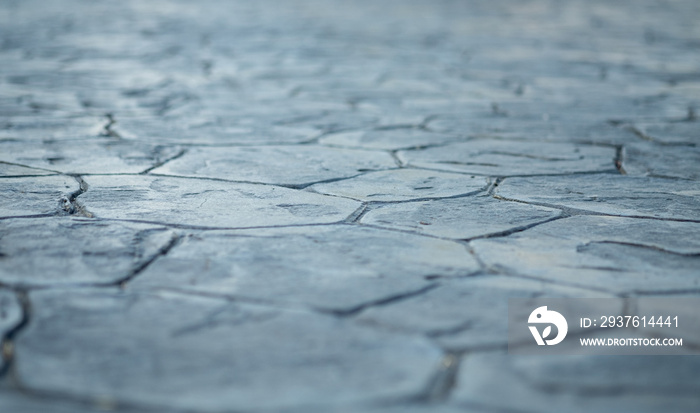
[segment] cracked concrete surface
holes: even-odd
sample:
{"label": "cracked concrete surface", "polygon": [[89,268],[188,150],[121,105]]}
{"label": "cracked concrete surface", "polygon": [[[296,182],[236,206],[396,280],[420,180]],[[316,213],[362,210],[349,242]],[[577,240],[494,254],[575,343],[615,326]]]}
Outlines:
{"label": "cracked concrete surface", "polygon": [[[682,357],[514,357],[506,355],[507,297],[570,297],[697,296],[700,292],[700,5],[692,0],[556,1],[325,1],[319,0],[99,2],[80,0],[50,2],[6,0],[0,8],[0,412],[427,412],[698,411],[700,375],[696,360]],[[687,339],[700,347],[700,334]]]}

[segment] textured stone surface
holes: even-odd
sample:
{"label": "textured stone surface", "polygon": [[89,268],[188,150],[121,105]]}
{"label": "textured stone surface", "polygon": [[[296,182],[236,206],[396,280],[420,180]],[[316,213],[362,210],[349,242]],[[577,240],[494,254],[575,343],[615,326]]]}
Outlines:
{"label": "textured stone surface", "polygon": [[[510,296],[656,296],[672,298],[670,308],[640,306],[640,311],[676,311],[686,319],[698,311],[681,299],[700,295],[700,186],[700,60],[700,3],[692,0],[578,0],[556,1],[419,0],[89,1],[0,1],[0,290],[26,295],[27,321],[5,339],[0,380],[0,412],[97,411],[172,413],[209,412],[541,412],[696,411],[700,370],[677,359],[579,358],[522,360],[504,355],[506,298]],[[700,336],[688,333],[687,342],[698,348]]]}
{"label": "textured stone surface", "polygon": [[398,155],[403,162],[413,166],[459,172],[499,176],[553,174],[605,171],[614,170],[615,151],[611,148],[563,143],[538,143],[479,139],[470,141],[414,151],[401,151]]}
{"label": "textured stone surface", "polygon": [[59,219],[9,219],[0,221],[0,253],[2,257],[0,268],[0,283],[18,286],[39,286],[90,283],[110,284],[131,276],[143,265],[169,247],[175,240],[175,233],[167,229],[147,225],[111,222],[94,223],[90,221],[66,217]]}
{"label": "textured stone surface", "polygon": [[178,154],[180,150],[178,147],[169,147],[157,146],[139,143],[135,144],[111,139],[72,142],[56,141],[28,144],[24,142],[0,142],[0,161],[9,162],[71,174],[104,173],[138,173],[157,165]]}
{"label": "textured stone surface", "polygon": [[[0,288],[0,343],[4,343],[4,340],[7,334],[18,326],[22,320],[23,315],[21,306],[18,298],[15,292],[5,289]],[[0,371],[5,370],[6,358],[6,352],[3,348],[3,353],[0,359]],[[2,403],[0,401],[0,407],[2,407]]]}
{"label": "textured stone surface", "polygon": [[311,191],[327,194],[347,197],[369,202],[376,201],[403,201],[430,198],[448,197],[477,192],[486,189],[489,180],[482,177],[412,169],[399,169],[397,170],[368,173],[351,179],[328,183],[317,184],[310,187]]}
{"label": "textured stone surface", "polygon": [[45,177],[23,177],[0,180],[0,218],[46,214],[53,215],[69,207],[68,199],[72,193],[80,190],[80,184],[71,176],[47,176]]}
{"label": "textured stone surface", "polygon": [[495,192],[497,196],[518,201],[578,209],[614,215],[693,220],[700,221],[700,185],[696,182],[657,178],[629,177],[604,174],[606,175],[593,175],[541,178],[537,177],[527,178],[510,178],[501,183]]}
{"label": "textured stone surface", "polygon": [[361,148],[395,150],[416,147],[420,147],[446,143],[460,139],[458,135],[452,135],[429,132],[421,129],[409,128],[397,128],[384,130],[340,132],[322,137],[319,141],[324,144],[348,147],[356,147]]}
{"label": "textured stone surface", "polygon": [[[574,288],[563,288],[538,281],[517,279],[500,276],[481,276],[469,278],[449,280],[438,287],[418,296],[407,299],[393,305],[370,308],[357,317],[360,322],[409,332],[424,334],[447,348],[459,351],[506,347],[508,335],[508,298],[517,297],[523,298],[543,296],[554,297],[611,297],[603,293],[582,291]],[[572,324],[569,334],[574,334],[576,329]],[[618,308],[622,308],[622,300]]]}
{"label": "textured stone surface", "polygon": [[[421,389],[433,367],[439,363],[441,352],[424,339],[373,330],[329,316],[231,303],[227,301],[167,294],[140,294],[103,290],[82,289],[77,291],[41,291],[31,294],[36,308],[31,324],[17,340],[16,369],[21,384],[31,390],[61,392],[83,398],[102,397],[155,406],[177,405],[201,411],[218,411],[305,404],[310,400],[322,404],[405,396]],[[72,380],[62,380],[66,373]]]}
{"label": "textured stone surface", "polygon": [[393,168],[397,166],[389,154],[378,152],[371,152],[347,149],[327,148],[315,146],[263,146],[261,147],[224,148],[208,148],[192,149],[182,157],[154,170],[154,174],[215,178],[230,180],[289,185],[300,185],[327,180],[351,177],[367,171]]}
{"label": "textured stone surface", "polygon": [[474,240],[471,244],[478,257],[488,266],[499,272],[526,275],[532,277],[617,292],[656,292],[686,290],[697,291],[700,287],[700,274],[697,270],[700,263],[700,238],[696,237],[700,229],[700,223],[647,220],[615,217],[577,216],[540,225],[525,232],[514,234],[506,238]]}
{"label": "textured stone surface", "polygon": [[474,404],[497,410],[556,412],[564,410],[578,412],[604,412],[625,411],[656,412],[663,410],[682,412],[695,411],[700,400],[697,380],[698,359],[694,357],[635,356],[615,357],[597,356],[515,356],[498,353],[483,353],[468,356],[461,364],[458,384],[453,396],[455,402]]}
{"label": "textured stone surface", "polygon": [[205,227],[250,227],[328,223],[342,221],[360,206],[359,202],[338,198],[334,198],[273,186],[233,183],[181,178],[140,176],[93,176],[88,179],[90,190],[79,198],[89,212],[100,218],[134,220]]}
{"label": "textured stone surface", "polygon": [[382,227],[413,231],[434,236],[457,239],[466,239],[508,232],[521,229],[560,216],[560,211],[550,208],[499,201],[487,196],[474,196],[450,199],[383,205],[369,211],[362,219],[362,223]]}
{"label": "textured stone surface", "polygon": [[0,162],[0,177],[9,177],[32,176],[51,175],[56,173],[50,171],[22,166],[9,163]]}
{"label": "textured stone surface", "polygon": [[[373,302],[423,289],[430,284],[424,277],[440,274],[451,276],[466,275],[479,269],[477,263],[464,246],[457,243],[382,230],[343,225],[299,229],[295,228],[198,234],[187,238],[165,257],[154,263],[131,284],[136,288],[145,287],[174,288],[276,302],[299,303],[325,309],[348,310]],[[320,245],[324,246],[313,254],[308,254]]]}
{"label": "textured stone surface", "polygon": [[[700,151],[693,150],[693,147],[685,146],[672,146],[664,147],[662,151],[657,144],[646,143],[636,143],[625,146],[625,149],[622,166],[627,174],[634,176],[651,176],[670,177],[694,180],[700,180]],[[700,129],[698,133],[700,136]]]}

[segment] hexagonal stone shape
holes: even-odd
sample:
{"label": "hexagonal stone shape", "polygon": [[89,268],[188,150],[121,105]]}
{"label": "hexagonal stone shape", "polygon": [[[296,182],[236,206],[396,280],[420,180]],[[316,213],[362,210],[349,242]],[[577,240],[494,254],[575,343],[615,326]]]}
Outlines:
{"label": "hexagonal stone shape", "polygon": [[442,144],[460,139],[458,135],[453,135],[430,132],[423,130],[411,128],[398,128],[394,129],[363,131],[347,131],[330,134],[321,138],[319,142],[323,144],[351,147],[373,149],[395,150],[426,146],[438,144]]}
{"label": "hexagonal stone shape", "polygon": [[420,150],[402,151],[397,154],[403,163],[413,166],[449,171],[496,176],[564,174],[565,173],[615,171],[613,160],[615,156],[614,148],[569,143],[508,141],[491,139],[477,139],[463,142]]}
{"label": "hexagonal stone shape", "polygon": [[105,218],[163,223],[194,227],[246,228],[251,227],[328,223],[341,221],[350,215],[360,206],[359,202],[341,198],[324,196],[275,186],[168,177],[136,176],[92,176],[88,178],[89,190],[79,198],[87,210],[100,218]]}
{"label": "hexagonal stone shape", "polygon": [[519,201],[543,205],[565,207],[623,216],[641,216],[661,218],[695,220],[700,221],[700,183],[670,179],[639,177],[632,177],[610,174],[546,177],[510,178],[503,181],[495,191],[496,196]]}
{"label": "hexagonal stone shape", "polygon": [[309,187],[310,191],[362,200],[366,202],[379,201],[401,201],[448,197],[467,194],[474,194],[487,188],[488,178],[466,175],[414,169],[397,169],[397,170],[373,172],[349,179],[334,182],[317,184]]}
{"label": "hexagonal stone shape", "polygon": [[369,171],[397,167],[390,155],[386,153],[361,150],[305,146],[267,146],[247,147],[191,148],[185,155],[154,170],[154,174],[215,178],[229,180],[297,186],[321,181],[351,177]]}
{"label": "hexagonal stone shape", "polygon": [[175,235],[172,231],[150,225],[112,222],[98,222],[65,217],[24,219],[8,219],[0,221],[0,252],[2,260],[0,267],[0,283],[16,286],[47,286],[71,284],[110,284],[129,277],[140,267],[171,246],[175,241]]}
{"label": "hexagonal stone shape", "polygon": [[[0,288],[0,347],[2,347],[3,340],[7,334],[17,327],[21,323],[23,316],[23,310],[17,295],[12,291]],[[4,358],[5,349],[0,348],[2,351],[3,355],[0,355],[0,372],[4,371],[5,365],[5,356]],[[3,405],[0,401],[0,407]]]}
{"label": "hexagonal stone shape", "polygon": [[500,353],[471,353],[461,363],[456,386],[452,394],[452,402],[474,404],[491,408],[495,411],[518,411],[526,406],[528,411],[547,412],[604,412],[627,411],[651,413],[660,411],[695,412],[700,401],[698,378],[700,366],[696,357],[640,356],[611,357],[607,356],[517,356]]}
{"label": "hexagonal stone shape", "polygon": [[274,409],[295,406],[358,402],[404,397],[419,393],[440,360],[442,353],[425,339],[363,327],[350,321],[316,313],[275,309],[214,299],[167,293],[128,293],[106,289],[39,290],[30,294],[33,311],[32,321],[17,339],[15,366],[17,378],[23,387],[32,391],[59,393],[83,399],[99,399],[142,406],[214,412],[234,410]]}
{"label": "hexagonal stone shape", "polygon": [[6,178],[0,179],[0,218],[40,215],[53,215],[60,212],[69,205],[68,199],[71,193],[79,191],[81,185],[71,176],[44,176],[42,177],[28,177]]}
{"label": "hexagonal stone shape", "polygon": [[[696,180],[700,180],[700,148],[689,146],[661,146],[648,143],[633,143],[625,146],[623,154],[623,161],[622,166],[626,174],[633,176],[650,176],[671,177],[685,179]],[[700,126],[697,133],[700,135]]]}
{"label": "hexagonal stone shape", "polygon": [[[368,308],[356,317],[359,321],[400,331],[425,334],[445,348],[455,351],[474,350],[505,347],[508,343],[508,297],[531,298],[542,296],[553,297],[587,297],[591,298],[612,297],[612,295],[575,288],[564,287],[538,281],[502,276],[493,276],[489,275],[447,280],[441,280],[438,287],[419,295],[405,299],[387,306],[377,306]],[[622,310],[623,304],[620,298],[618,311]],[[569,332],[574,333],[577,328],[572,325]]]}
{"label": "hexagonal stone shape", "polygon": [[425,279],[429,276],[457,276],[469,274],[478,270],[479,266],[463,245],[453,242],[377,229],[346,225],[202,233],[187,237],[175,248],[152,264],[128,286],[135,288],[171,288],[275,302],[282,302],[342,312],[353,312],[368,304],[385,301],[390,297],[409,295],[429,287],[431,282]]}
{"label": "hexagonal stone shape", "polygon": [[592,288],[618,293],[660,293],[665,291],[696,290],[700,287],[700,240],[697,236],[700,231],[700,223],[667,221],[586,215],[568,218],[547,223],[528,230],[501,238],[475,240],[470,243],[476,254],[487,266],[496,271],[558,282],[562,284]]}
{"label": "hexagonal stone shape", "polygon": [[42,168],[63,173],[74,174],[103,173],[138,173],[146,170],[177,155],[181,150],[176,147],[157,146],[149,144],[110,139],[94,139],[81,141],[55,141],[36,143],[18,142],[12,141],[0,142],[0,161],[16,163],[31,167]]}
{"label": "hexagonal stone shape", "polygon": [[561,212],[554,209],[518,203],[500,201],[488,196],[477,196],[448,199],[383,205],[370,210],[361,220],[362,224],[412,231],[439,237],[458,239],[468,239],[523,229],[559,217]]}

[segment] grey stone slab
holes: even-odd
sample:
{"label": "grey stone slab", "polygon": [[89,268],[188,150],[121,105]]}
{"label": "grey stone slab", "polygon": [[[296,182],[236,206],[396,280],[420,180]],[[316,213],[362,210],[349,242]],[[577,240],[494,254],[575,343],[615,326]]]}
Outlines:
{"label": "grey stone slab", "polygon": [[[42,141],[52,141],[56,140],[65,141],[99,137],[108,121],[105,116],[46,116],[42,116],[35,113],[21,116],[9,116],[0,118],[0,141],[7,140],[25,141],[28,145],[35,145]],[[26,95],[26,91],[19,96]]]}
{"label": "grey stone slab", "polygon": [[388,171],[372,172],[350,179],[334,182],[317,184],[308,188],[312,191],[327,194],[352,198],[364,201],[402,201],[426,198],[435,198],[455,196],[463,194],[474,193],[485,189],[489,182],[487,178],[480,176],[473,176],[415,169],[399,169]]}
{"label": "grey stone slab", "polygon": [[554,122],[542,119],[515,119],[502,113],[503,109],[496,102],[489,108],[482,102],[479,110],[467,117],[462,115],[456,116],[443,115],[431,120],[428,124],[430,130],[446,133],[456,133],[471,137],[490,137],[502,139],[520,140],[540,142],[550,142],[593,143],[613,145],[618,145],[639,140],[631,132],[609,124],[602,119],[591,122],[576,120]]}
{"label": "grey stone slab", "polygon": [[496,234],[522,228],[557,217],[561,214],[558,210],[530,205],[511,203],[494,199],[488,196],[472,196],[459,198],[384,205],[371,209],[362,219],[362,223],[377,226],[412,231],[433,236],[457,239],[465,239]]}
{"label": "grey stone slab", "polygon": [[[57,413],[95,413],[107,411],[112,411],[120,413],[143,413],[143,409],[126,408],[121,406],[115,406],[112,400],[105,400],[98,398],[85,402],[81,402],[70,400],[65,400],[60,397],[53,397],[42,394],[40,395],[28,394],[16,389],[0,387],[0,409],[4,412],[31,413],[44,413],[48,412]],[[144,412],[155,413],[152,409]]]}
{"label": "grey stone slab", "polygon": [[31,167],[47,169],[70,174],[105,173],[138,173],[150,168],[178,154],[180,149],[176,147],[167,147],[122,141],[113,139],[95,139],[87,141],[55,141],[27,144],[23,142],[0,142],[0,161],[17,163]]}
{"label": "grey stone slab", "polygon": [[209,144],[250,145],[275,144],[293,144],[309,141],[320,134],[320,130],[312,126],[298,125],[272,125],[262,126],[255,122],[251,124],[245,122],[240,124],[234,123],[228,124],[205,118],[192,116],[181,119],[164,119],[158,118],[128,117],[118,118],[114,128],[123,138],[130,140],[153,141],[172,144],[196,142],[201,145]]}
{"label": "grey stone slab", "polygon": [[[573,288],[561,287],[539,281],[520,279],[502,276],[479,276],[464,279],[442,280],[440,286],[423,294],[408,298],[389,306],[373,307],[362,312],[357,318],[359,322],[401,331],[424,334],[437,342],[442,346],[456,351],[505,348],[508,340],[508,298],[515,297],[527,298],[545,295],[549,297],[588,297],[593,298],[610,297],[610,295]],[[574,333],[577,326],[571,326],[570,333]],[[619,310],[624,305],[620,299]]]}
{"label": "grey stone slab", "polygon": [[230,228],[331,223],[344,220],[360,206],[359,202],[346,199],[331,197],[274,186],[223,182],[195,179],[168,177],[136,176],[91,176],[87,181],[90,189],[78,198],[87,210],[99,218],[134,220],[203,227],[221,227]]}
{"label": "grey stone slab", "polygon": [[148,225],[112,222],[97,222],[89,220],[66,217],[32,219],[8,219],[0,221],[0,253],[2,257],[0,264],[0,283],[17,286],[48,286],[72,284],[88,284],[92,283],[105,284],[113,283],[129,276],[174,241],[175,233],[169,230]]}
{"label": "grey stone slab", "polygon": [[614,170],[615,149],[607,147],[566,143],[510,141],[491,139],[477,139],[471,141],[452,144],[420,150],[402,151],[398,153],[399,158],[406,164],[413,166],[450,171],[499,176],[554,174],[585,172],[608,171]]}
{"label": "grey stone slab", "polygon": [[700,401],[698,382],[699,368],[698,359],[694,357],[634,356],[618,357],[598,356],[515,356],[499,353],[469,354],[461,363],[457,385],[452,396],[453,402],[472,404],[491,408],[497,411],[568,412],[615,412],[624,411],[647,412],[669,411],[680,412],[695,412]]}
{"label": "grey stone slab", "polygon": [[22,166],[9,163],[0,162],[0,177],[8,177],[31,176],[53,175],[56,173],[50,171]]}
{"label": "grey stone slab", "polygon": [[266,301],[291,303],[339,311],[352,310],[366,304],[426,288],[430,283],[425,277],[465,275],[478,270],[478,265],[463,245],[452,242],[357,226],[340,225],[309,228],[293,228],[203,233],[187,237],[166,256],[153,263],[130,284],[134,288],[170,288],[250,298]]}
{"label": "grey stone slab", "polygon": [[171,407],[210,412],[272,408],[308,404],[327,404],[357,402],[409,396],[421,390],[441,357],[441,352],[424,339],[364,328],[351,321],[314,313],[289,311],[233,303],[222,300],[170,294],[142,294],[105,290],[80,289],[39,291],[31,293],[33,312],[32,322],[17,339],[16,372],[21,385],[33,391],[54,392],[81,398],[113,399],[116,405],[122,402],[157,407]]}
{"label": "grey stone slab", "polygon": [[676,219],[700,220],[700,186],[697,182],[658,178],[632,177],[610,174],[593,175],[550,177],[509,178],[502,182],[494,193],[498,196],[523,202],[560,206],[614,215],[631,216],[640,216]]}
{"label": "grey stone slab", "polygon": [[617,292],[656,292],[686,290],[697,290],[700,286],[700,274],[697,270],[700,263],[700,238],[696,237],[700,229],[700,223],[596,216],[577,216],[544,224],[520,233],[501,238],[474,240],[471,244],[478,257],[490,268],[499,271]]}
{"label": "grey stone slab", "polygon": [[459,135],[453,135],[430,132],[424,130],[412,128],[398,128],[396,129],[361,131],[354,131],[340,132],[324,136],[319,141],[323,144],[336,145],[346,147],[353,147],[375,149],[393,150],[447,143],[459,139]]}
{"label": "grey stone slab", "polygon": [[[16,293],[8,289],[0,288],[0,344],[2,344],[6,335],[21,323],[23,316],[23,311]],[[0,371],[4,370],[6,361],[4,355],[4,349],[2,349],[3,356],[0,356]],[[2,407],[2,403],[0,401],[0,407]],[[0,259],[3,257],[1,254]]]}
{"label": "grey stone slab", "polygon": [[700,148],[689,146],[667,146],[662,148],[657,145],[649,143],[635,143],[627,145],[624,149],[622,166],[626,174],[633,176],[652,176],[671,177],[696,180],[700,179]]}
{"label": "grey stone slab", "polygon": [[637,131],[642,134],[641,138],[661,143],[670,144],[698,144],[700,141],[700,125],[697,121],[695,122],[639,123],[635,123],[631,125]]}
{"label": "grey stone slab", "polygon": [[246,147],[204,148],[192,148],[183,156],[151,172],[159,174],[214,178],[242,181],[290,185],[301,185],[333,179],[346,178],[368,171],[392,168],[396,167],[394,160],[388,153],[348,149],[330,148],[302,145],[304,146],[268,146]]}
{"label": "grey stone slab", "polygon": [[0,179],[0,217],[10,217],[46,214],[56,214],[63,211],[65,207],[69,207],[68,196],[80,189],[80,184],[71,176],[45,176],[43,177],[21,177]]}

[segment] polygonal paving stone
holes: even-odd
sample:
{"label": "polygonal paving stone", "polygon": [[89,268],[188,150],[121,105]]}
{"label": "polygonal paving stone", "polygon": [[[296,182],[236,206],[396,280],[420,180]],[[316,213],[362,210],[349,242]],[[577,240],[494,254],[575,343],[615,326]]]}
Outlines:
{"label": "polygonal paving stone", "polygon": [[204,233],[185,238],[180,245],[152,264],[129,285],[135,288],[170,288],[308,305],[321,308],[345,311],[388,297],[409,293],[427,287],[430,283],[423,277],[436,275],[449,276],[465,275],[477,271],[478,265],[462,244],[364,227],[343,225],[314,227]]}
{"label": "polygonal paving stone", "polygon": [[[387,306],[379,306],[366,309],[357,317],[358,321],[372,325],[408,332],[425,334],[440,343],[443,347],[459,351],[467,349],[502,348],[508,344],[508,298],[517,297],[523,298],[544,296],[551,297],[611,297],[609,295],[572,288],[561,287],[539,281],[527,280],[501,276],[479,276],[465,279],[443,280],[440,286],[417,296],[408,298]],[[576,326],[571,325],[570,333],[576,332]],[[622,309],[623,303],[620,299],[618,312]]]}
{"label": "polygonal paving stone", "polygon": [[76,174],[97,173],[139,173],[158,164],[179,153],[179,149],[175,147],[167,147],[109,139],[96,139],[87,141],[57,141],[28,144],[24,142],[0,142],[0,161],[17,163],[31,167],[43,168],[64,173]]}
{"label": "polygonal paving stone", "polygon": [[700,148],[685,146],[666,146],[662,147],[649,143],[633,143],[625,146],[622,166],[626,174],[633,176],[651,176],[672,177],[686,179],[696,180],[700,179]]}
{"label": "polygonal paving stone", "polygon": [[102,116],[58,117],[35,115],[33,116],[12,116],[0,120],[0,140],[17,140],[24,141],[30,145],[36,145],[39,141],[72,140],[98,137],[104,130],[104,126],[108,122],[106,118]]}
{"label": "polygonal paving stone", "polygon": [[0,217],[10,217],[49,214],[55,214],[68,206],[67,199],[70,194],[79,190],[81,185],[72,177],[68,176],[46,176],[42,177],[21,177],[0,179]]}
{"label": "polygonal paving stone", "polygon": [[[21,323],[23,316],[23,311],[17,295],[13,292],[9,290],[0,288],[0,347],[2,347],[3,340],[7,334]],[[5,349],[0,349],[2,354],[0,354],[0,371],[2,371],[5,365],[5,359],[4,355]],[[0,250],[0,260],[4,259],[4,258]],[[0,407],[2,407],[2,403],[0,400]]]}
{"label": "polygonal paving stone", "polygon": [[362,224],[374,225],[382,227],[413,231],[440,237],[459,239],[465,239],[495,234],[520,229],[558,217],[562,212],[550,208],[500,201],[488,196],[478,196],[449,199],[383,205],[369,211],[361,220]]}
{"label": "polygonal paving stone", "polygon": [[478,192],[485,189],[488,184],[487,178],[466,175],[414,169],[399,169],[388,171],[372,172],[350,179],[334,182],[317,184],[310,187],[311,191],[327,194],[352,198],[367,201],[403,201],[417,199],[447,197]]}
{"label": "polygonal paving stone", "polygon": [[89,190],[78,198],[89,212],[100,218],[134,220],[200,227],[244,228],[249,227],[330,223],[341,221],[354,212],[361,205],[357,201],[321,195],[274,186],[169,177],[135,176],[92,176],[88,178]]}
{"label": "polygonal paving stone", "polygon": [[112,283],[129,276],[139,267],[150,260],[174,242],[175,235],[172,231],[147,225],[125,223],[89,221],[64,217],[33,219],[8,219],[0,221],[0,283],[21,286],[40,286],[83,283]]}
{"label": "polygonal paving stone", "polygon": [[319,130],[312,127],[302,126],[273,126],[259,127],[254,125],[240,124],[222,124],[201,118],[189,117],[189,121],[184,120],[153,118],[118,118],[114,128],[124,139],[164,143],[195,143],[202,145],[210,144],[247,145],[278,144],[291,144],[305,142],[320,134]]}
{"label": "polygonal paving stone", "polygon": [[547,120],[537,119],[524,120],[505,116],[497,117],[484,116],[460,116],[456,118],[438,118],[429,122],[428,127],[432,130],[443,132],[456,133],[471,137],[491,137],[495,138],[543,142],[587,142],[611,145],[617,145],[638,140],[632,133],[621,128],[613,126],[599,119],[594,122],[580,121],[552,122]]}
{"label": "polygonal paving stone", "polygon": [[668,144],[696,144],[700,143],[700,125],[696,122],[669,122],[667,123],[634,123],[634,128],[643,135],[644,138],[656,142]]}
{"label": "polygonal paving stone", "polygon": [[56,173],[40,169],[31,168],[19,165],[9,163],[1,162],[0,160],[0,177],[10,177],[29,176],[33,176],[52,175]]}
{"label": "polygonal paving stone", "polygon": [[615,156],[614,148],[567,143],[510,141],[489,139],[478,139],[469,141],[420,150],[401,151],[398,155],[402,162],[412,166],[451,171],[497,176],[556,174],[583,172],[610,171],[614,170],[613,160]]}
{"label": "polygonal paving stone", "polygon": [[430,132],[419,129],[407,128],[398,128],[396,129],[340,132],[324,136],[320,139],[320,143],[325,144],[352,147],[375,149],[395,150],[430,145],[441,144],[457,140],[459,136],[455,135],[443,134]]}
{"label": "polygonal paving stone", "polygon": [[700,288],[700,240],[697,236],[700,231],[700,223],[594,216],[577,216],[544,224],[520,233],[501,238],[474,240],[471,244],[478,257],[488,266],[495,270],[555,281],[571,285],[578,285],[616,292],[660,292]]}
{"label": "polygonal paving stone", "polygon": [[360,150],[329,148],[317,146],[260,146],[252,147],[192,148],[182,157],[152,171],[156,174],[217,178],[230,180],[291,185],[300,185],[332,179],[351,177],[363,172],[397,167],[390,154],[385,153]]}
{"label": "polygonal paving stone", "polygon": [[145,410],[139,409],[126,408],[122,406],[115,406],[112,400],[102,399],[98,397],[94,400],[84,403],[48,397],[38,397],[16,389],[6,388],[0,387],[0,411],[7,412],[36,413],[97,413],[107,411],[114,411],[120,413],[143,413]]}
{"label": "polygonal paving stone", "polygon": [[475,353],[467,355],[460,365],[457,385],[452,394],[452,402],[472,404],[491,408],[495,411],[521,411],[554,412],[611,412],[628,411],[653,413],[660,411],[695,412],[700,401],[700,386],[698,382],[700,363],[697,357],[631,356],[618,357],[602,356],[516,356],[499,353]]}
{"label": "polygonal paving stone", "polygon": [[606,214],[628,216],[642,216],[662,218],[696,220],[700,221],[700,182],[656,178],[636,177],[608,174],[591,175],[551,177],[509,178],[502,182],[494,192],[497,196],[518,201],[560,206],[598,212]]}
{"label": "polygonal paving stone", "polygon": [[344,403],[403,397],[419,393],[440,361],[442,353],[424,339],[362,327],[349,320],[313,313],[274,309],[213,299],[166,293],[130,293],[101,289],[45,290],[31,293],[32,321],[17,339],[15,365],[17,378],[23,388],[81,398],[102,398],[127,403],[210,412],[266,408],[278,410],[285,406]]}

